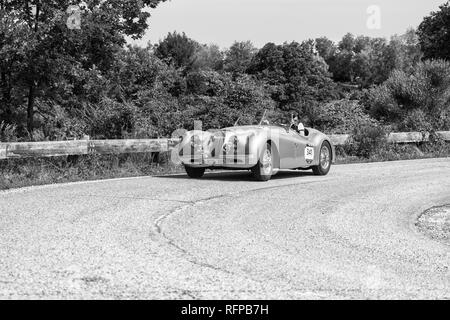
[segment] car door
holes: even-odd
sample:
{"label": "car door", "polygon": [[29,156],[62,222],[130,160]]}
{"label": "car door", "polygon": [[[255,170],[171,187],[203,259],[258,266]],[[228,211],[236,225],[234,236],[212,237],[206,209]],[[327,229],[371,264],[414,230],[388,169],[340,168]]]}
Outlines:
{"label": "car door", "polygon": [[307,167],[310,165],[311,161],[314,157],[314,150],[310,145],[309,147],[309,142],[308,138],[291,129],[290,133],[294,142],[295,154],[295,161],[294,168],[303,167]]}
{"label": "car door", "polygon": [[307,146],[307,139],[299,135],[296,131],[290,129],[288,130],[283,130],[280,136],[280,163],[281,169],[291,169],[300,167],[305,166],[306,162],[304,159],[305,149]]}

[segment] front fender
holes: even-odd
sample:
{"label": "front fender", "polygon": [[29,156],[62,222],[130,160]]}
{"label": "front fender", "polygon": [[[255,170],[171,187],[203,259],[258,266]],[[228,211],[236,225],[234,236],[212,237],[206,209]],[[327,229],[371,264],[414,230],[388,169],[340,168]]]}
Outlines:
{"label": "front fender", "polygon": [[253,142],[253,148],[251,148],[255,153],[255,157],[260,158],[264,149],[269,142],[273,153],[275,164],[279,169],[280,165],[280,131],[268,128],[263,130],[255,135]]}

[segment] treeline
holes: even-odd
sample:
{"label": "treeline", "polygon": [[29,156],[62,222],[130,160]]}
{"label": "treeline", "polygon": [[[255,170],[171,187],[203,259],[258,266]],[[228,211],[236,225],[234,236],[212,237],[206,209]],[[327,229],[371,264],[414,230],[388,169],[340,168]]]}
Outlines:
{"label": "treeline", "polygon": [[251,42],[237,42],[224,50],[215,45],[200,44],[183,33],[172,32],[158,43],[145,48],[126,46],[125,36],[141,37],[147,27],[147,6],[155,7],[159,1],[141,1],[129,0],[118,2],[89,1],[81,13],[81,29],[69,29],[66,24],[65,8],[70,1],[28,1],[38,5],[37,11],[23,6],[24,1],[1,1],[0,26],[0,136],[0,140],[59,140],[81,138],[86,135],[97,138],[140,138],[168,136],[178,128],[193,128],[193,120],[202,120],[205,129],[230,126],[241,116],[241,123],[251,123],[266,109],[271,110],[273,118],[288,121],[291,113],[298,113],[304,123],[329,133],[375,132],[379,129],[401,131],[450,130],[450,42],[444,37],[450,37],[450,10],[447,2],[439,11],[425,18],[417,30],[409,30],[402,36],[393,36],[390,40],[347,34],[337,44],[326,38],[280,44],[269,43],[257,50]]}

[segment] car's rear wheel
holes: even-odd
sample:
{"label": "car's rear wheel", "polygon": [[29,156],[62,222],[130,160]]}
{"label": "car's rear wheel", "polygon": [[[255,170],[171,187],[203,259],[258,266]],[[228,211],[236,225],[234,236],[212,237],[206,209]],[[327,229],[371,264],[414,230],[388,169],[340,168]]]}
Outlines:
{"label": "car's rear wheel", "polygon": [[203,176],[205,172],[205,168],[200,168],[185,166],[185,168],[187,175],[191,178],[199,179],[199,178],[203,177]]}
{"label": "car's rear wheel", "polygon": [[270,180],[274,172],[274,159],[271,146],[268,142],[264,148],[261,153],[260,157],[257,164],[252,168],[252,173],[255,179],[259,181],[266,181]]}
{"label": "car's rear wheel", "polygon": [[322,145],[320,150],[319,159],[319,165],[312,167],[314,175],[324,176],[328,174],[331,168],[332,158],[332,154],[331,145],[326,140]]}

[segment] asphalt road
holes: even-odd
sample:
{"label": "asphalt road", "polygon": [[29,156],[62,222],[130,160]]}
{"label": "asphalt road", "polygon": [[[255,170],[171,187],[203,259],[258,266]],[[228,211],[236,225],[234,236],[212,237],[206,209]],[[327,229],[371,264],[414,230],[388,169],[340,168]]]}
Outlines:
{"label": "asphalt road", "polygon": [[450,204],[450,159],[426,160],[334,166],[327,177],[318,177],[306,172],[283,172],[267,183],[253,182],[247,172],[210,173],[201,180],[192,180],[183,175],[93,182],[31,188],[0,193],[0,298],[26,298],[217,299],[240,299],[429,298],[450,298],[450,245],[421,235],[415,225],[418,214],[433,206]]}

